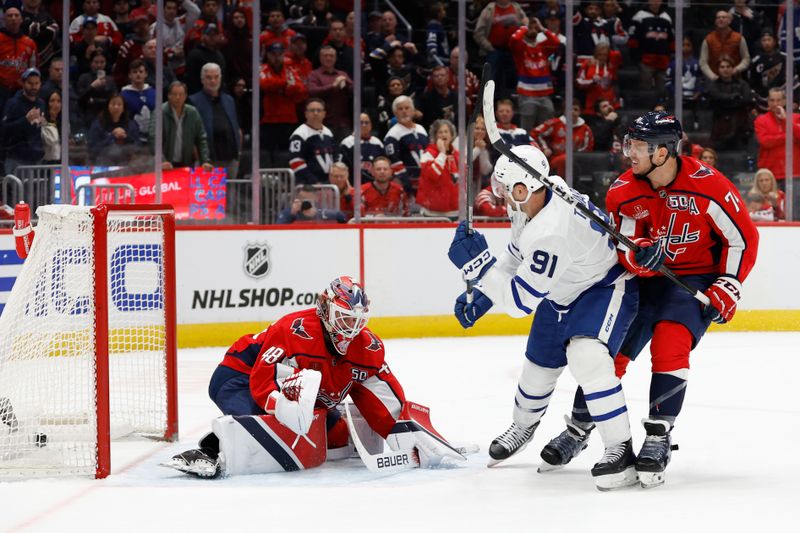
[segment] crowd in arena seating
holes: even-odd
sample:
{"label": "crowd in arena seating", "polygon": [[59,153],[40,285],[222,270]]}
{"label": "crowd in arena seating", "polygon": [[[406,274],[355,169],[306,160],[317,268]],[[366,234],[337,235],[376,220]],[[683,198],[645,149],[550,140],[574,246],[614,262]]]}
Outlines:
{"label": "crowd in arena seating", "polygon": [[[588,0],[578,4],[570,22],[559,0],[468,2],[468,49],[455,47],[456,2],[395,2],[414,28],[410,33],[383,1],[366,1],[361,39],[354,36],[353,0],[261,1],[262,15],[253,32],[252,0],[164,0],[163,28],[156,25],[155,3],[150,0],[81,0],[71,3],[72,19],[68,28],[60,28],[62,2],[5,0],[0,19],[0,157],[5,175],[22,165],[57,163],[61,157],[61,123],[70,122],[70,163],[102,166],[152,164],[155,149],[157,38],[163,43],[163,168],[187,166],[224,167],[230,179],[247,175],[253,128],[258,127],[261,167],[292,168],[299,189],[292,204],[281,213],[278,221],[345,221],[353,216],[353,195],[361,194],[363,215],[408,216],[410,214],[456,217],[459,205],[458,92],[458,58],[466,53],[468,69],[465,92],[467,116],[477,104],[479,66],[486,60],[493,66],[497,88],[497,117],[503,137],[511,144],[534,144],[545,152],[555,173],[565,174],[568,141],[577,155],[574,172],[577,187],[598,188],[604,174],[619,173],[625,166],[619,143],[628,120],[656,106],[672,107],[675,78],[673,10],[663,1]],[[756,219],[783,218],[784,153],[786,25],[784,6],[735,0],[731,3],[703,4],[687,8],[680,77],[687,139],[684,150],[717,165],[732,178],[746,174],[742,187]],[[496,155],[479,123],[472,147],[476,215],[503,216],[506,208],[486,188]],[[353,68],[362,72],[361,162],[353,160]],[[564,102],[566,26],[573,24],[575,102]],[[319,184],[334,185],[339,192],[339,209],[317,209],[312,196]],[[252,102],[252,39],[256,34],[260,51],[259,102]],[[794,176],[800,178],[800,115],[795,115]],[[69,32],[69,64],[62,61],[61,30]],[[800,71],[800,36],[794,31],[795,72]],[[252,105],[258,105],[259,125],[251,124]],[[70,117],[62,117],[62,101],[69,97]],[[62,87],[61,73],[68,68],[70,88]],[[354,66],[353,49],[361,49],[362,63]],[[362,191],[353,191],[356,172],[360,173]],[[800,26],[800,5],[789,28]],[[572,140],[566,139],[567,121],[572,123]],[[797,75],[788,89],[799,91]],[[746,158],[727,156],[733,152],[751,154]]]}

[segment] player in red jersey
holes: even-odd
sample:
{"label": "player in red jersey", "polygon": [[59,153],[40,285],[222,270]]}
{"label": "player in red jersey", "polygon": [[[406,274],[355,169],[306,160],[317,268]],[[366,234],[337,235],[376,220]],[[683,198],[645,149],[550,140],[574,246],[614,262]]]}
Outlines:
{"label": "player in red jersey", "polygon": [[[624,375],[626,363],[636,356],[649,340],[652,362],[649,415],[643,422],[647,435],[635,465],[643,487],[662,485],[672,449],[671,432],[683,403],[688,377],[690,351],[695,348],[711,322],[726,323],[734,316],[744,281],[755,263],[759,237],[737,188],[717,170],[692,157],[678,155],[682,130],[677,118],[664,112],[650,112],[632,122],[624,141],[624,154],[631,159],[631,167],[610,186],[606,200],[609,213],[618,230],[642,247],[638,253],[619,245],[619,261],[630,271],[640,276],[640,301],[639,312],[615,361],[618,376]],[[593,426],[579,388],[567,430],[550,442],[542,452],[543,460],[553,466],[563,466],[584,449]],[[663,262],[688,285],[704,292],[712,303],[704,307],[687,292],[657,272]]]}
{"label": "player in red jersey", "polygon": [[348,395],[371,431],[387,441],[392,449],[414,447],[424,467],[451,453],[428,435],[419,435],[405,423],[397,424],[403,418],[414,416],[407,411],[419,407],[406,401],[403,389],[385,361],[383,342],[367,328],[369,301],[361,285],[345,276],[336,279],[320,294],[317,307],[286,315],[258,334],[244,336],[233,344],[211,377],[209,395],[225,416],[215,421],[212,432],[201,440],[200,448],[178,454],[166,465],[199,477],[217,477],[223,470],[228,474],[297,470],[317,466],[326,459],[325,449],[344,448],[348,443],[348,428],[337,407]]}

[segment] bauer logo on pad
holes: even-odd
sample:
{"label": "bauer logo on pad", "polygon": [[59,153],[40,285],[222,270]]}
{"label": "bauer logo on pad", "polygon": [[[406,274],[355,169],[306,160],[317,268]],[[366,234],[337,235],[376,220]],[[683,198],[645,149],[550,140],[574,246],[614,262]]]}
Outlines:
{"label": "bauer logo on pad", "polygon": [[262,278],[268,275],[271,269],[271,263],[269,255],[270,249],[266,242],[262,243],[248,243],[244,249],[244,258],[243,267],[246,274],[250,277],[257,279]]}

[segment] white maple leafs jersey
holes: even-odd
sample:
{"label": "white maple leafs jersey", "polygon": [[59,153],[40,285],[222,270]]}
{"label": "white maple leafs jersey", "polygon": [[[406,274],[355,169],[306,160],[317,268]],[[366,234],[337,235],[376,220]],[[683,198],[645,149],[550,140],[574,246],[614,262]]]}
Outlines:
{"label": "white maple leafs jersey", "polygon": [[[519,317],[532,313],[543,299],[565,308],[569,306],[586,290],[599,283],[612,283],[621,277],[631,275],[618,265],[617,254],[610,236],[602,228],[571,205],[547,191],[546,204],[532,220],[519,215],[512,217],[512,238],[505,252],[483,277],[478,287],[496,305],[512,316]],[[568,187],[564,180],[557,176],[551,176],[555,185],[566,190],[585,205],[605,218],[604,214],[588,201],[587,197]]]}

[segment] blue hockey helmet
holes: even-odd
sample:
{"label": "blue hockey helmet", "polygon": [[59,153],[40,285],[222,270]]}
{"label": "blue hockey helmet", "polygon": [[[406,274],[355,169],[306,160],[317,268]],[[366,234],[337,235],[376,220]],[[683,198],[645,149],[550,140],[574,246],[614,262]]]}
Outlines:
{"label": "blue hockey helmet", "polygon": [[626,157],[630,155],[631,147],[630,140],[637,140],[648,142],[648,153],[652,155],[658,147],[665,146],[671,155],[675,156],[679,153],[683,132],[680,122],[674,115],[663,111],[651,111],[637,118],[628,128],[623,143],[623,152]]}

